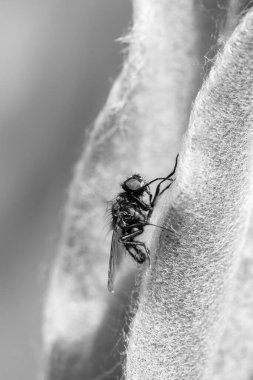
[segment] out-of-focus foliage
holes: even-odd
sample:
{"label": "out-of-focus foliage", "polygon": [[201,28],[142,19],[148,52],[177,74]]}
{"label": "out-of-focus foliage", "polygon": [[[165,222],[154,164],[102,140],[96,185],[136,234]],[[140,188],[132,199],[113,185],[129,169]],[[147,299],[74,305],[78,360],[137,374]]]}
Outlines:
{"label": "out-of-focus foliage", "polygon": [[122,57],[120,53],[120,45],[115,42],[127,29],[130,18],[131,8],[130,2],[123,0],[99,0],[70,2],[66,0],[37,2],[23,0],[18,2],[0,2],[0,166],[1,180],[0,203],[0,284],[1,303],[0,326],[1,378],[8,379],[33,380],[38,372],[40,353],[40,333],[43,296],[47,284],[48,272],[57,242],[65,191],[71,176],[71,169],[79,154],[82,145],[85,129],[95,117],[105,99],[110,86],[110,79],[115,77],[120,68]]}

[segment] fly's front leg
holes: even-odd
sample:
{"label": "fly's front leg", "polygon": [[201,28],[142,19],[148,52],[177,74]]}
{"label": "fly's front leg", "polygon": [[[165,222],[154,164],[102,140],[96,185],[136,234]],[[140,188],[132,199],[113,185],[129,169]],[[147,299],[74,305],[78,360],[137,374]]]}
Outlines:
{"label": "fly's front leg", "polygon": [[[150,216],[157,200],[158,196],[159,196],[166,190],[171,186],[174,181],[174,180],[169,178],[169,179],[166,178],[160,182],[157,187],[153,198],[151,202],[151,205],[152,209],[150,213],[149,211],[149,216]],[[166,188],[161,191],[160,192],[160,188],[163,182],[167,181],[165,180],[168,180],[172,182],[167,186],[166,187]]]}
{"label": "fly's front leg", "polygon": [[165,191],[169,189],[169,188],[175,180],[171,180],[172,182],[163,189],[159,194],[159,196],[163,194]]}
{"label": "fly's front leg", "polygon": [[[173,171],[158,184],[156,189],[155,194],[151,202],[151,206],[153,210],[153,208],[159,195],[160,195],[171,186],[174,181],[174,180],[170,178],[174,175],[177,167],[178,158],[179,154],[176,157],[175,165],[174,166]],[[160,190],[161,184],[166,181],[167,180],[171,181],[172,182],[161,191]],[[149,211],[149,218],[152,212],[152,209],[150,213]]]}

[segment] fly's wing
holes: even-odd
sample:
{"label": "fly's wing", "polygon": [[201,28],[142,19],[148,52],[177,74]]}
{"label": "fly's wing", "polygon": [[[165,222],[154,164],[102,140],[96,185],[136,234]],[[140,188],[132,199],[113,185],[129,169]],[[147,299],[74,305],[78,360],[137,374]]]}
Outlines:
{"label": "fly's wing", "polygon": [[111,245],[111,248],[109,261],[108,280],[108,290],[113,293],[114,292],[113,288],[114,280],[118,263],[118,256],[122,248],[121,245],[122,245],[119,241],[120,236],[121,238],[121,233],[122,233],[120,228],[117,228],[113,230]]}

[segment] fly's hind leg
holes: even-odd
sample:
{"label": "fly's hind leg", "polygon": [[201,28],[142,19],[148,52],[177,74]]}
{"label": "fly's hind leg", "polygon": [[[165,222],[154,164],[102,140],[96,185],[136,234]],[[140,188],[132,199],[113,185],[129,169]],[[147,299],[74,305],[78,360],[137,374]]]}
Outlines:
{"label": "fly's hind leg", "polygon": [[[149,264],[149,268],[151,265],[150,256],[150,252],[145,243],[136,241],[124,241],[124,244],[126,248],[130,254],[138,263],[142,263],[147,259]],[[145,250],[146,255],[138,249],[138,246],[142,246]],[[136,254],[133,254],[130,250],[131,247],[135,250]]]}
{"label": "fly's hind leg", "polygon": [[[145,243],[137,241],[133,241],[133,238],[143,233],[143,224],[138,224],[137,222],[137,224],[129,226],[129,228],[137,228],[137,230],[131,233],[127,233],[124,235],[120,237],[119,242],[123,243],[126,248],[132,257],[139,263],[143,263],[146,259],[147,257],[149,264],[149,268],[150,266],[150,252]],[[145,250],[146,256],[140,249],[139,251],[138,246],[142,246]],[[134,249],[135,253],[134,253],[130,250],[131,246]]]}
{"label": "fly's hind leg", "polygon": [[141,264],[145,262],[146,258],[145,254],[142,252],[138,251],[135,246],[131,245],[125,245],[125,248],[130,255],[137,263]]}

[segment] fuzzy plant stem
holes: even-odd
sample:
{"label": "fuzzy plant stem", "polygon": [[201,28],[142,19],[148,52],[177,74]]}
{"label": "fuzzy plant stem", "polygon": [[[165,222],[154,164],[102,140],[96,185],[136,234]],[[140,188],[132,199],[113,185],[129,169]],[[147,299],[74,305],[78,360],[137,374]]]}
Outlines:
{"label": "fuzzy plant stem", "polygon": [[[253,321],[251,298],[253,264],[249,256],[251,245],[249,237],[242,261],[241,256],[248,220],[248,211],[250,200],[251,172],[250,157],[251,137],[250,130],[252,79],[250,62],[252,54],[251,17],[250,13],[233,35],[197,99],[191,118],[191,124],[182,148],[175,183],[167,198],[165,194],[155,211],[152,222],[172,227],[173,233],[156,231],[152,240],[151,230],[142,238],[151,243],[152,268],[144,278],[139,309],[130,334],[125,372],[127,379],[207,379],[210,372],[213,380],[246,380],[253,371],[248,357],[253,354],[252,344],[253,340],[249,321]],[[133,0],[133,25],[128,35],[121,40],[128,45],[122,70],[115,82],[105,104],[87,138],[82,155],[76,167],[65,210],[62,235],[46,299],[44,323],[45,371],[47,380],[105,379],[119,377],[122,356],[116,343],[122,331],[122,312],[128,308],[131,282],[122,269],[118,271],[114,296],[108,293],[106,287],[110,242],[105,240],[105,220],[106,200],[112,199],[120,189],[118,183],[134,172],[142,173],[148,180],[168,173],[173,166],[183,132],[186,128],[189,112],[203,73],[201,66],[205,47],[209,14],[204,6],[220,8],[219,1],[167,0]],[[240,347],[237,351],[230,347]]]}
{"label": "fuzzy plant stem", "polygon": [[[253,355],[253,339],[247,344],[246,328],[251,339],[252,335],[248,316],[252,318],[252,300],[251,311],[234,307],[232,303],[243,297],[236,296],[236,284],[243,265],[245,279],[251,276],[245,272],[245,260],[242,265],[242,257],[247,252],[246,237],[249,225],[252,197],[253,65],[253,11],[250,11],[235,30],[219,55],[206,81],[197,97],[191,114],[189,128],[183,141],[175,183],[171,194],[163,197],[158,206],[154,220],[174,228],[171,233],[164,231],[154,237],[150,250],[155,253],[152,260],[152,268],[147,276],[143,285],[139,308],[132,326],[127,351],[126,380],[159,380],[250,379],[253,373],[252,359]],[[230,324],[232,337],[239,339],[231,340],[228,348],[232,361],[227,359],[222,363],[222,341]],[[234,318],[230,311],[238,312],[246,324],[244,328],[236,318],[234,323],[228,321]],[[237,343],[242,351],[233,356]],[[242,332],[236,336],[234,332],[237,328]],[[252,259],[247,262],[252,267]],[[242,345],[241,338],[245,339]]]}
{"label": "fuzzy plant stem", "polygon": [[62,234],[56,260],[53,268],[45,306],[43,331],[45,354],[45,370],[47,379],[64,379],[95,378],[112,366],[110,356],[116,361],[115,366],[119,366],[121,358],[116,345],[118,337],[115,331],[119,329],[118,335],[122,334],[120,320],[124,320],[121,310],[127,310],[126,294],[130,294],[129,283],[119,269],[117,274],[114,297],[107,290],[107,278],[110,247],[110,239],[105,240],[106,231],[105,222],[106,201],[112,199],[120,190],[119,183],[134,172],[141,173],[148,179],[163,175],[170,171],[177,153],[181,136],[187,125],[188,113],[193,98],[195,97],[199,73],[199,58],[193,1],[189,0],[138,0],[133,2],[133,25],[128,35],[121,40],[128,45],[122,70],[119,76],[114,83],[105,106],[98,116],[85,142],[84,150],[76,167],[73,180],[70,186],[68,199],[65,209]]}

